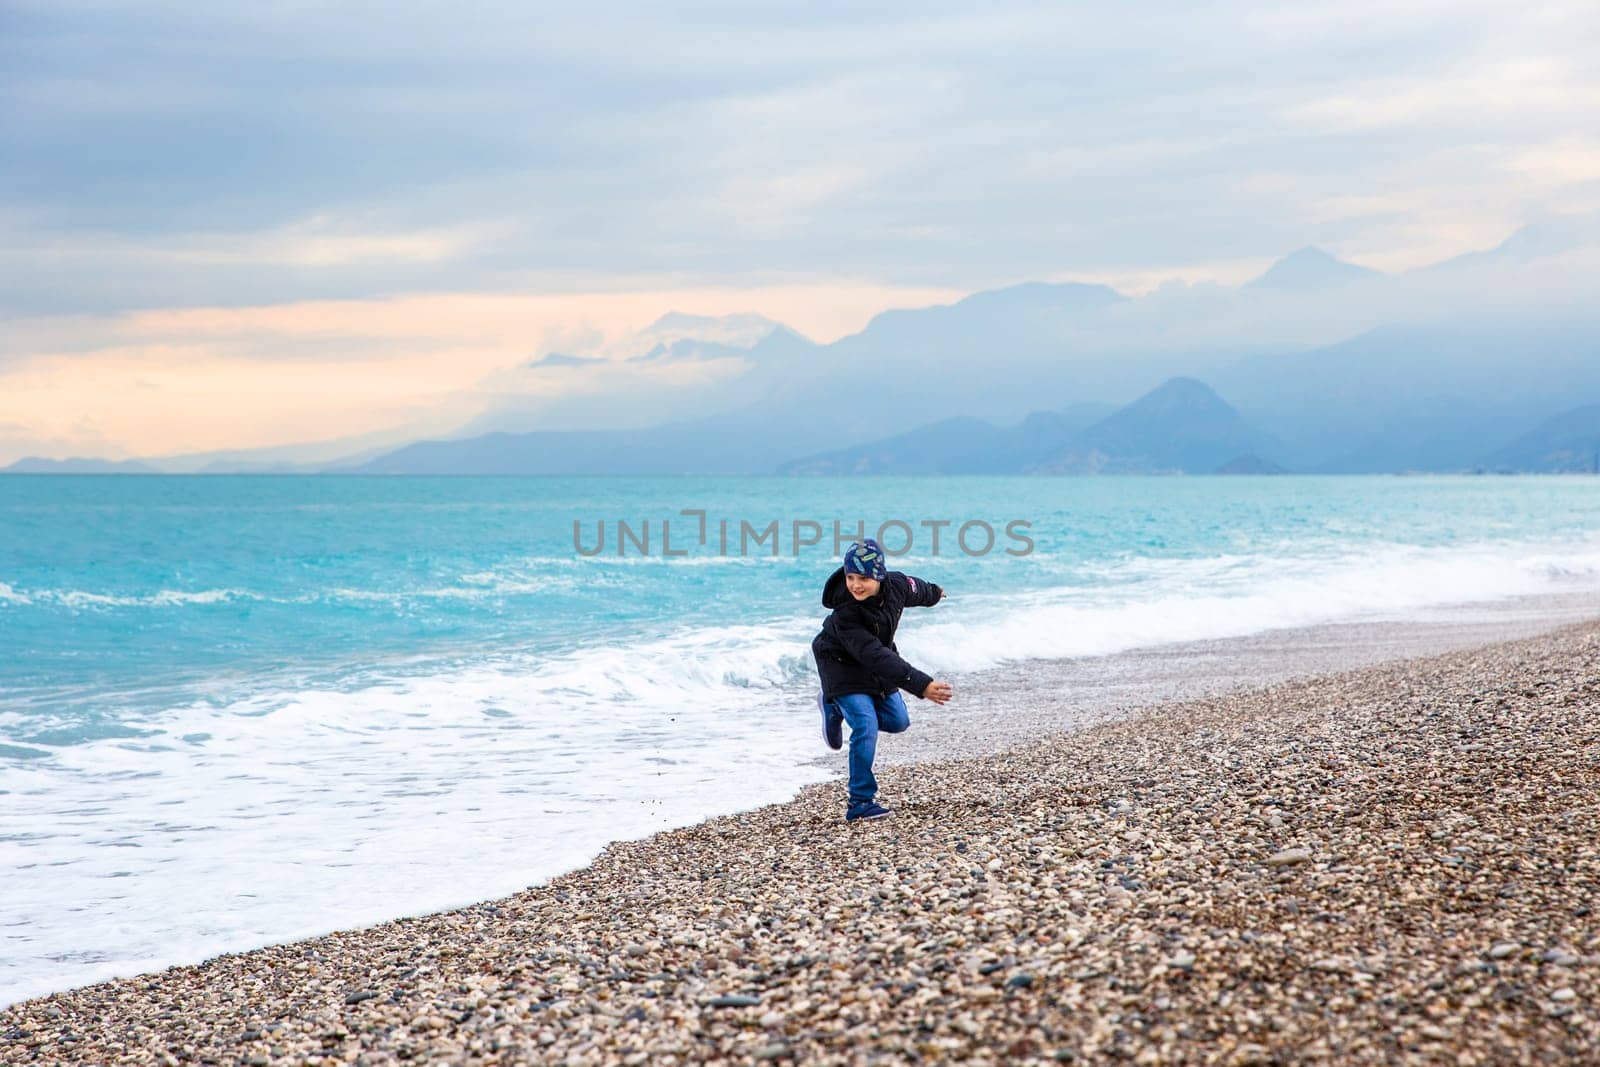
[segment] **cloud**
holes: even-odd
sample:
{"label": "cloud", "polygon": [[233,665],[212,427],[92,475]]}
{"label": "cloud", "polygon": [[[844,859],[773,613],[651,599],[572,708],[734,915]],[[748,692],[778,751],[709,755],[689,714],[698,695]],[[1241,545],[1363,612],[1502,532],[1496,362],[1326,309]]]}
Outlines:
{"label": "cloud", "polygon": [[[1542,164],[1534,146],[1577,135],[1600,101],[1597,76],[1579,45],[1599,28],[1593,6],[1462,4],[1140,7],[1085,12],[1050,4],[918,5],[786,14],[692,2],[663,11],[625,6],[548,11],[489,4],[458,20],[425,5],[394,5],[378,23],[356,8],[203,10],[185,6],[23,5],[4,43],[8,202],[28,218],[0,262],[14,311],[283,301],[415,291],[507,290],[524,272],[693,277],[705,284],[770,270],[968,289],[1053,272],[1122,272],[1353,240],[1380,256],[1417,241],[1386,213],[1326,218],[1306,206],[1340,192],[1356,199],[1393,190],[1401,157],[1425,159],[1398,189],[1457,189],[1441,234],[1513,225],[1574,176],[1569,159]],[[1239,176],[1274,172],[1285,180],[1266,200],[1252,195]],[[28,280],[50,248],[65,250],[71,269],[46,263],[40,285]],[[1457,168],[1462,152],[1475,152],[1488,173]]]}
{"label": "cloud", "polygon": [[[662,397],[681,386],[717,380],[738,370],[727,360],[664,369],[620,366],[641,347],[694,334],[737,344],[771,328],[768,318],[796,325],[824,341],[859,329],[886,304],[923,305],[955,297],[949,290],[894,288],[847,282],[750,289],[720,288],[604,292],[415,294],[384,299],[320,301],[253,307],[174,308],[106,315],[30,317],[8,323],[9,352],[0,361],[0,419],[25,425],[49,454],[80,454],[113,438],[120,453],[147,455],[273,445],[390,431],[442,435],[468,422],[506,395],[528,412],[558,412],[556,402],[575,395],[610,398],[629,394],[650,402],[632,411],[607,401],[603,407],[634,423],[661,409]],[[525,374],[529,356],[553,352],[596,356],[599,376],[555,373],[573,368],[543,367],[538,375]],[[83,415],[92,415],[108,438],[80,438],[75,429]],[[21,442],[8,446],[16,456],[28,451]],[[755,307],[767,317],[741,315]],[[708,323],[696,318],[733,316]]]}
{"label": "cloud", "polygon": [[1102,281],[1148,291],[1167,279],[1238,281],[1289,249],[1312,244],[1394,271],[1486,245],[1541,213],[1600,209],[1591,118],[1600,108],[1600,74],[1587,53],[1600,25],[1593,3],[1537,2],[1512,8],[1488,0],[1072,7],[1053,3],[828,5],[795,11],[689,0],[672,6],[474,4],[469,15],[430,4],[274,6],[11,2],[0,45],[0,308],[9,338],[0,366],[49,359],[67,397],[94,406],[79,360],[98,352],[205,350],[217,363],[296,364],[305,382],[344,382],[345,362],[440,360],[430,387],[453,390],[547,350],[595,352],[668,310],[762,313],[825,340],[857,327],[874,311],[1028,279]]}
{"label": "cloud", "polygon": [[1499,130],[1531,118],[1544,128],[1581,123],[1600,106],[1600,85],[1583,83],[1581,73],[1550,61],[1519,58],[1489,64],[1466,62],[1448,73],[1374,79],[1349,91],[1304,101],[1286,110],[1287,119],[1337,131],[1361,131],[1400,127],[1425,130],[1464,126],[1482,131]]}
{"label": "cloud", "polygon": [[413,231],[365,231],[350,223],[319,217],[268,231],[213,234],[185,234],[154,248],[146,240],[111,234],[71,234],[32,246],[12,247],[10,254],[42,266],[120,265],[128,269],[142,266],[215,268],[234,264],[298,269],[403,263],[433,264],[461,259],[468,252],[489,242],[492,228],[481,226]]}
{"label": "cloud", "polygon": [[[1557,186],[1576,186],[1600,182],[1600,137],[1587,135],[1559,137],[1546,142],[1525,147],[1506,160],[1506,167],[1537,182]],[[1600,113],[1600,100],[1596,110]]]}

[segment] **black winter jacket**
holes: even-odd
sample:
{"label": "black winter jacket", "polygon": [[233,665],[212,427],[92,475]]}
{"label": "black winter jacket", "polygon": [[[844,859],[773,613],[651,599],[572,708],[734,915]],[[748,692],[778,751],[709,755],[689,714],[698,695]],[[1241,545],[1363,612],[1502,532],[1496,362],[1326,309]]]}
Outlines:
{"label": "black winter jacket", "polygon": [[833,609],[811,644],[821,681],[824,699],[830,700],[847,693],[870,693],[884,696],[900,687],[921,698],[932,677],[901,659],[893,641],[903,608],[909,606],[933,606],[944,596],[941,586],[895,571],[889,571],[877,594],[858,602],[846,587],[844,567],[839,567],[827,581],[821,598],[824,606]]}

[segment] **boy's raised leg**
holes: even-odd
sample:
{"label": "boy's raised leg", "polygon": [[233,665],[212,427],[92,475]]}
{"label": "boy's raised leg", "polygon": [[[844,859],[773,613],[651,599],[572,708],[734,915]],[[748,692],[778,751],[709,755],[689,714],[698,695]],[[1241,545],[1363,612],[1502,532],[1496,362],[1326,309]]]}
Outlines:
{"label": "boy's raised leg", "polygon": [[878,698],[874,703],[880,732],[891,733],[903,732],[909,728],[910,723],[909,714],[900,691],[896,690],[886,696]]}
{"label": "boy's raised leg", "polygon": [[817,690],[816,701],[822,716],[824,741],[829,748],[835,750],[841,749],[843,744],[842,733],[843,717],[832,702],[825,700],[822,690]]}

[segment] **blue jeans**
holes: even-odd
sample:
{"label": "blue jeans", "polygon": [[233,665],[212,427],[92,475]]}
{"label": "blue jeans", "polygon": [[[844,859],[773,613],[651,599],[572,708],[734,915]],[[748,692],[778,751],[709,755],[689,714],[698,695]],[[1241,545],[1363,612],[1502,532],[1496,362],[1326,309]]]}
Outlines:
{"label": "blue jeans", "polygon": [[834,698],[831,703],[843,716],[850,727],[849,752],[849,807],[858,808],[872,801],[877,794],[877,782],[872,769],[879,731],[897,733],[907,730],[910,724],[909,715],[899,690],[884,696],[867,693],[850,693]]}

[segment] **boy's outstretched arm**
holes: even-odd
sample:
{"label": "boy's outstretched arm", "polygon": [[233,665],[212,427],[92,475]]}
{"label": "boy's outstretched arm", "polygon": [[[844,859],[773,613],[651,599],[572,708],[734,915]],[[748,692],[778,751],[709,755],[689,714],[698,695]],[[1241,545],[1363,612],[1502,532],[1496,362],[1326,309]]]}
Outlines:
{"label": "boy's outstretched arm", "polygon": [[934,606],[943,598],[944,592],[941,586],[921,578],[895,572],[906,586],[906,606]]}
{"label": "boy's outstretched arm", "polygon": [[839,626],[835,633],[852,657],[880,678],[893,681],[895,685],[922,698],[933,678],[908,663],[867,630],[854,626]]}

